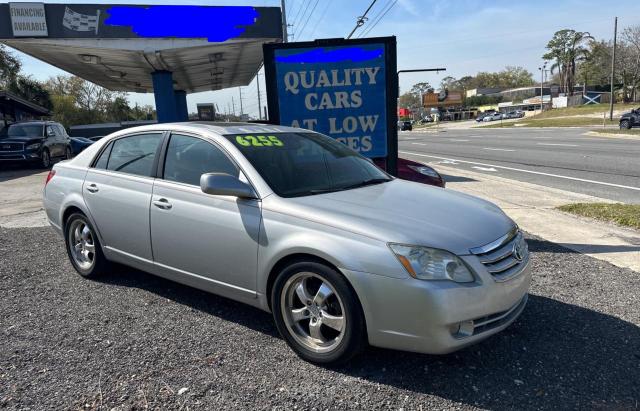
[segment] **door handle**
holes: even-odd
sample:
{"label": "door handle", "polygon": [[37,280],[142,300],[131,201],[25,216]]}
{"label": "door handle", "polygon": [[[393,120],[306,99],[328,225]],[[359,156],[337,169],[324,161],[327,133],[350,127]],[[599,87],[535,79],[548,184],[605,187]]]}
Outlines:
{"label": "door handle", "polygon": [[86,188],[86,190],[92,193],[98,192],[99,190],[96,184],[89,184]]}
{"label": "door handle", "polygon": [[172,206],[168,201],[168,200],[164,198],[159,198],[161,199],[155,200],[154,199],[153,204],[158,208],[167,210],[172,208]]}

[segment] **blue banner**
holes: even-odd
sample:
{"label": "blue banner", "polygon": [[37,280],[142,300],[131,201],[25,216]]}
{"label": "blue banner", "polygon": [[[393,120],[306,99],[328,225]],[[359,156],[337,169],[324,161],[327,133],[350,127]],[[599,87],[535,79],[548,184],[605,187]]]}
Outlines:
{"label": "blue banner", "polygon": [[385,58],[385,44],[366,44],[333,47],[291,48],[275,50],[275,63],[280,119],[280,124],[312,130],[332,137],[364,155],[373,158],[387,156],[386,81]]}

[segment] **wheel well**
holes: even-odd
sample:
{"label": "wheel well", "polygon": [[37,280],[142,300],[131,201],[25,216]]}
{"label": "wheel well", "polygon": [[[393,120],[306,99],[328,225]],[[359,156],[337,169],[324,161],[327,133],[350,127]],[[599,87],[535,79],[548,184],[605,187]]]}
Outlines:
{"label": "wheel well", "polygon": [[[320,257],[311,254],[301,253],[295,253],[281,258],[273,267],[269,273],[266,292],[267,301],[270,309],[271,309],[271,293],[273,285],[278,274],[286,267],[298,262],[313,262],[325,265],[334,270],[341,275],[342,275],[341,271],[332,263]],[[358,299],[358,302],[362,308],[362,305],[357,294],[351,285],[348,279],[345,279]]]}
{"label": "wheel well", "polygon": [[79,208],[74,206],[70,206],[64,211],[61,223],[63,230],[66,224],[66,222],[71,215],[75,213],[79,213],[84,215],[84,213]]}

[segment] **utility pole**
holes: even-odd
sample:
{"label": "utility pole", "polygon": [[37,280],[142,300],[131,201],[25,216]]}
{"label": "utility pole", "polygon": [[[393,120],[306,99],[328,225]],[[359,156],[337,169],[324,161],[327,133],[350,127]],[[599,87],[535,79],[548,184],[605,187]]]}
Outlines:
{"label": "utility pole", "polygon": [[281,0],[281,6],[282,22],[283,42],[286,43],[288,42],[287,21],[286,16],[286,11],[285,0]]}
{"label": "utility pole", "polygon": [[543,112],[544,108],[543,92],[544,82],[544,77],[545,75],[547,62],[545,60],[545,62],[542,67],[538,67],[541,72],[540,92],[541,103],[540,105],[541,113]]}
{"label": "utility pole", "polygon": [[240,116],[242,117],[244,113],[243,112],[243,100],[242,91],[242,87],[239,87],[239,91],[240,105]]}
{"label": "utility pole", "polygon": [[610,109],[609,118],[611,122],[613,120],[614,96],[614,81],[615,67],[617,34],[617,25],[618,19],[619,18],[615,17],[614,24],[614,30],[613,47],[611,67],[611,80],[610,91],[611,95],[610,102]]}
{"label": "utility pole", "polygon": [[233,95],[232,97],[232,104],[233,111],[232,113],[234,117],[235,115],[235,101]]}
{"label": "utility pole", "polygon": [[260,75],[259,71],[256,75],[257,92],[258,102],[258,109],[259,119],[262,120],[261,103],[261,95],[260,91],[259,76]]}

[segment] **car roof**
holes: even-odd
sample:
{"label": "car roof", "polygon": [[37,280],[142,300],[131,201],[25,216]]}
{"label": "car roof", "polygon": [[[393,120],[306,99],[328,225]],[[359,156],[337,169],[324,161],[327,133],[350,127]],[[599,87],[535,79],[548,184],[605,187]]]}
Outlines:
{"label": "car roof", "polygon": [[240,122],[221,122],[195,121],[194,122],[166,123],[147,125],[123,129],[113,134],[120,135],[136,132],[153,131],[161,131],[170,130],[168,131],[190,130],[195,132],[200,131],[209,131],[220,135],[235,134],[268,133],[299,132],[309,132],[309,130],[278,125]]}

